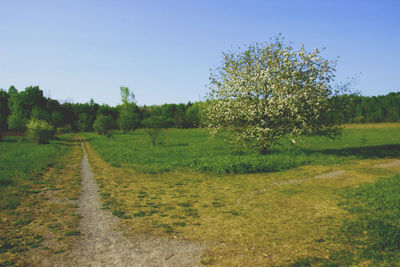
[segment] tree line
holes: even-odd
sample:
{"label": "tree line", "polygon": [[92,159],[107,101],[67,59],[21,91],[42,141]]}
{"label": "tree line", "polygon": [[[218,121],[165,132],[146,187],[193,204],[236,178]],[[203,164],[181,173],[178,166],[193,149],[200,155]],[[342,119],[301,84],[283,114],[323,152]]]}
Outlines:
{"label": "tree line", "polygon": [[[0,132],[10,132],[21,133],[27,131],[27,125],[30,120],[38,120],[47,122],[60,132],[97,131],[101,134],[102,123],[107,123],[106,128],[123,130],[125,132],[139,128],[195,128],[201,126],[202,107],[206,104],[201,102],[182,104],[171,104],[144,106],[136,106],[134,94],[125,87],[121,87],[121,104],[116,106],[100,105],[91,100],[86,103],[63,103],[45,96],[39,86],[29,86],[19,92],[13,85],[7,91],[0,88]],[[393,122],[400,121],[400,92],[384,95],[368,97],[364,96],[351,96],[353,104],[348,112],[344,114],[346,122],[362,123],[367,122]]]}
{"label": "tree line", "polygon": [[365,96],[354,96],[352,100],[352,105],[348,113],[345,120],[348,122],[356,123],[373,122],[395,122],[400,121],[400,92],[392,92],[385,95],[373,96],[369,97]]}
{"label": "tree line", "polygon": [[45,96],[39,86],[30,86],[19,92],[13,85],[7,91],[0,88],[0,132],[4,132],[11,131],[17,133],[21,133],[27,131],[27,125],[30,120],[37,120],[44,121],[51,125],[60,132],[71,132],[101,130],[101,123],[107,123],[107,128],[112,129],[120,129],[126,131],[147,127],[178,128],[187,128],[198,127],[200,124],[200,115],[199,115],[201,103],[174,104],[170,104],[146,106],[140,106],[136,105],[133,93],[126,87],[121,87],[121,104],[114,107],[105,104],[101,105],[94,102],[92,98],[88,103],[63,103]]}

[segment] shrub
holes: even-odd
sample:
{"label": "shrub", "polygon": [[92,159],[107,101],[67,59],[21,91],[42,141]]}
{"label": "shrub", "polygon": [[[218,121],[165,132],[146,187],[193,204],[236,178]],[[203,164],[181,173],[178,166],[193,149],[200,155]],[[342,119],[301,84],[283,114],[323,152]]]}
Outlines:
{"label": "shrub", "polygon": [[50,139],[54,138],[55,131],[54,127],[45,121],[41,120],[31,119],[27,124],[28,134],[31,136],[40,144],[48,143]]}

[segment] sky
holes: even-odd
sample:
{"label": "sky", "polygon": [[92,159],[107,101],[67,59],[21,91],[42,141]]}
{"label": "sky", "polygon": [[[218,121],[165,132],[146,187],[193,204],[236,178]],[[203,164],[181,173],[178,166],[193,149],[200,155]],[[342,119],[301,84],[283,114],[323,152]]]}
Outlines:
{"label": "sky", "polygon": [[120,86],[127,86],[136,96],[137,105],[146,105],[172,103],[184,103],[204,100],[207,93],[210,71],[221,65],[223,52],[230,50],[238,51],[255,42],[264,42],[280,34],[295,46],[303,44],[308,51],[324,47],[323,56],[330,60],[338,59],[336,81],[345,82],[350,79],[356,79],[353,89],[366,96],[379,95],[400,91],[398,79],[400,75],[400,0],[293,0],[289,1],[281,0],[173,0],[163,1],[141,0],[48,0],[0,0],[0,87],[6,90],[13,84],[19,91],[30,85],[39,85],[46,96],[62,101],[85,103],[93,98],[95,102],[114,106],[120,103]]}

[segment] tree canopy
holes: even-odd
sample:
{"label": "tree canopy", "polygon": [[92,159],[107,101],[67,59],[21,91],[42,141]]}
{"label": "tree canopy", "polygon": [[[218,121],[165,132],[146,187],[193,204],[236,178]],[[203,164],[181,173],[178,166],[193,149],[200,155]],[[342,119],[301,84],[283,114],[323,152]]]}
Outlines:
{"label": "tree canopy", "polygon": [[238,143],[248,146],[257,146],[262,153],[266,153],[268,146],[274,143],[283,136],[290,135],[292,138],[299,135],[325,135],[334,136],[339,132],[338,124],[342,122],[343,116],[336,115],[345,107],[337,104],[346,102],[331,101],[334,97],[344,93],[343,87],[334,89],[332,85],[334,76],[336,61],[325,60],[318,49],[308,53],[303,47],[296,50],[291,46],[284,43],[282,37],[278,37],[266,43],[250,45],[246,50],[224,54],[223,65],[212,71],[210,78],[210,90],[207,108],[206,125],[213,134],[223,131],[228,133]]}

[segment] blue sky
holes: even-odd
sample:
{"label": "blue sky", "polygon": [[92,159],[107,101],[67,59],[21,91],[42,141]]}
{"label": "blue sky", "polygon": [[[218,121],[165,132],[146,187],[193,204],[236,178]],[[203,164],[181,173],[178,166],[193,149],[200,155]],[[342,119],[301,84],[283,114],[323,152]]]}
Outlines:
{"label": "blue sky", "polygon": [[344,81],[348,78],[358,77],[358,82],[353,87],[364,95],[377,95],[400,90],[399,78],[400,74],[400,1],[379,0],[326,0],[258,1],[254,0],[240,1],[213,0],[179,1],[65,0],[42,1],[0,0],[0,88],[6,89],[13,84],[20,90],[30,85],[39,85],[46,95],[56,99],[77,102],[87,102],[91,97],[97,102],[112,105],[120,103],[119,86],[127,86],[134,92],[139,105],[188,102],[202,100],[207,92],[209,69],[217,67],[221,62],[223,52],[253,43],[266,41],[280,33],[295,45],[304,44],[307,50],[326,47],[323,55],[328,59],[335,59],[339,56],[337,68],[337,81]]}

